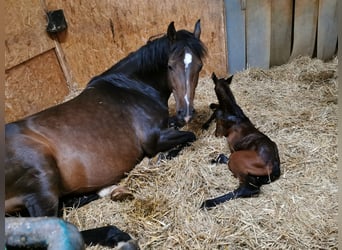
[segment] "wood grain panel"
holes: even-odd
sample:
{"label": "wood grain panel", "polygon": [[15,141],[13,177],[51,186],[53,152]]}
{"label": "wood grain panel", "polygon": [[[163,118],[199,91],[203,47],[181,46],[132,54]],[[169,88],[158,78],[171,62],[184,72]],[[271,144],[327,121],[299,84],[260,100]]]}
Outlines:
{"label": "wood grain panel", "polygon": [[317,33],[317,57],[323,60],[328,60],[332,58],[335,54],[337,42],[337,0],[319,0],[318,22]]}
{"label": "wood grain panel", "polygon": [[54,47],[54,42],[49,37],[45,30],[47,23],[45,13],[39,1],[5,1],[5,37],[5,69],[8,69],[17,65],[37,55],[49,50]]}
{"label": "wood grain panel", "polygon": [[318,0],[296,0],[294,8],[295,8],[294,21],[293,47],[291,55],[291,59],[300,55],[312,57],[314,52],[316,37],[317,22],[318,8]]}
{"label": "wood grain panel", "polygon": [[292,28],[293,4],[293,0],[284,0],[280,1],[271,1],[272,6],[271,13],[271,37],[270,60],[270,66],[279,65],[285,64],[288,60],[291,54]]}
{"label": "wood grain panel", "polygon": [[67,85],[56,56],[54,48],[51,50],[6,71],[5,74],[5,121],[8,122],[16,120],[37,112],[61,102],[69,92]]}
{"label": "wood grain panel", "polygon": [[146,43],[150,36],[165,33],[170,22],[174,20],[176,29],[186,29],[193,30],[196,20],[201,19],[202,34],[201,38],[208,48],[208,56],[204,63],[202,75],[207,75],[214,71],[220,74],[227,74],[227,68],[225,34],[224,5],[222,0],[209,1],[205,0],[191,0],[187,1],[179,0],[170,1],[166,0],[151,0],[141,1],[131,0],[121,1],[117,0],[107,1],[98,1],[86,0],[78,1],[46,0],[48,9],[63,9],[68,23],[68,31],[60,42],[75,80],[82,88],[94,76],[104,71],[129,53],[136,50]]}

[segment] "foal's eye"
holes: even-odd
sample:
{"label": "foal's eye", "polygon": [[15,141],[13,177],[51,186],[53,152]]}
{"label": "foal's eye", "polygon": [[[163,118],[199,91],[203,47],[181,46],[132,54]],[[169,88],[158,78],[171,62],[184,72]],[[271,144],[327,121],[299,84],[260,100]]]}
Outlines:
{"label": "foal's eye", "polygon": [[170,65],[168,65],[168,70],[172,71],[173,69],[174,68]]}

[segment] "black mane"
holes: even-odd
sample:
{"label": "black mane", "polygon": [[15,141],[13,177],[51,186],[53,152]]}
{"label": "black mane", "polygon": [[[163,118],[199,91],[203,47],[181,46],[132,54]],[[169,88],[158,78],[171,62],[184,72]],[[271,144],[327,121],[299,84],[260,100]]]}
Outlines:
{"label": "black mane", "polygon": [[166,35],[159,37],[150,39],[147,43],[136,51],[131,53],[126,57],[122,59],[117,63],[101,75],[110,73],[114,73],[123,69],[127,64],[134,63],[137,72],[156,72],[160,70],[166,70],[167,66],[168,59],[171,52],[182,49],[187,46],[200,58],[205,57],[207,53],[207,49],[203,43],[198,39],[191,32],[184,30],[179,30],[176,34],[176,40],[172,44]]}
{"label": "black mane", "polygon": [[90,88],[95,87],[99,84],[105,82],[117,87],[130,90],[135,91],[141,94],[149,97],[160,104],[162,106],[165,104],[161,101],[161,97],[160,94],[157,90],[150,86],[144,83],[137,80],[128,78],[126,75],[119,73],[115,74],[113,74],[101,76],[99,76],[95,78],[88,84],[86,88]]}

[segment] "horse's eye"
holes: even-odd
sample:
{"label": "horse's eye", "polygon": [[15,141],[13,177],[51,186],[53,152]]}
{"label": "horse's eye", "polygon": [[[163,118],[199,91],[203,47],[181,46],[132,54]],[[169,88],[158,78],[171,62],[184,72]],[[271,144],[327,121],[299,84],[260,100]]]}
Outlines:
{"label": "horse's eye", "polygon": [[168,70],[173,71],[173,67],[170,65],[168,65]]}

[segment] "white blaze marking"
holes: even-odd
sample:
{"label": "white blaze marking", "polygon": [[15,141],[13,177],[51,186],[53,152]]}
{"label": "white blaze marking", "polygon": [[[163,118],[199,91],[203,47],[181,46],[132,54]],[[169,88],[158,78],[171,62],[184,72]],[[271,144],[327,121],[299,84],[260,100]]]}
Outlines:
{"label": "white blaze marking", "polygon": [[189,105],[190,105],[189,100],[189,96],[188,98],[190,88],[189,87],[189,81],[187,71],[189,65],[192,61],[192,55],[189,53],[185,53],[184,59],[185,69],[185,73],[187,78],[186,81],[186,93],[184,97],[185,101],[187,105],[187,111],[185,119],[186,122],[188,122],[190,118],[189,112],[190,114]]}
{"label": "white blaze marking", "polygon": [[185,69],[187,69],[189,64],[192,62],[192,55],[189,53],[185,53],[184,61],[185,67]]}

